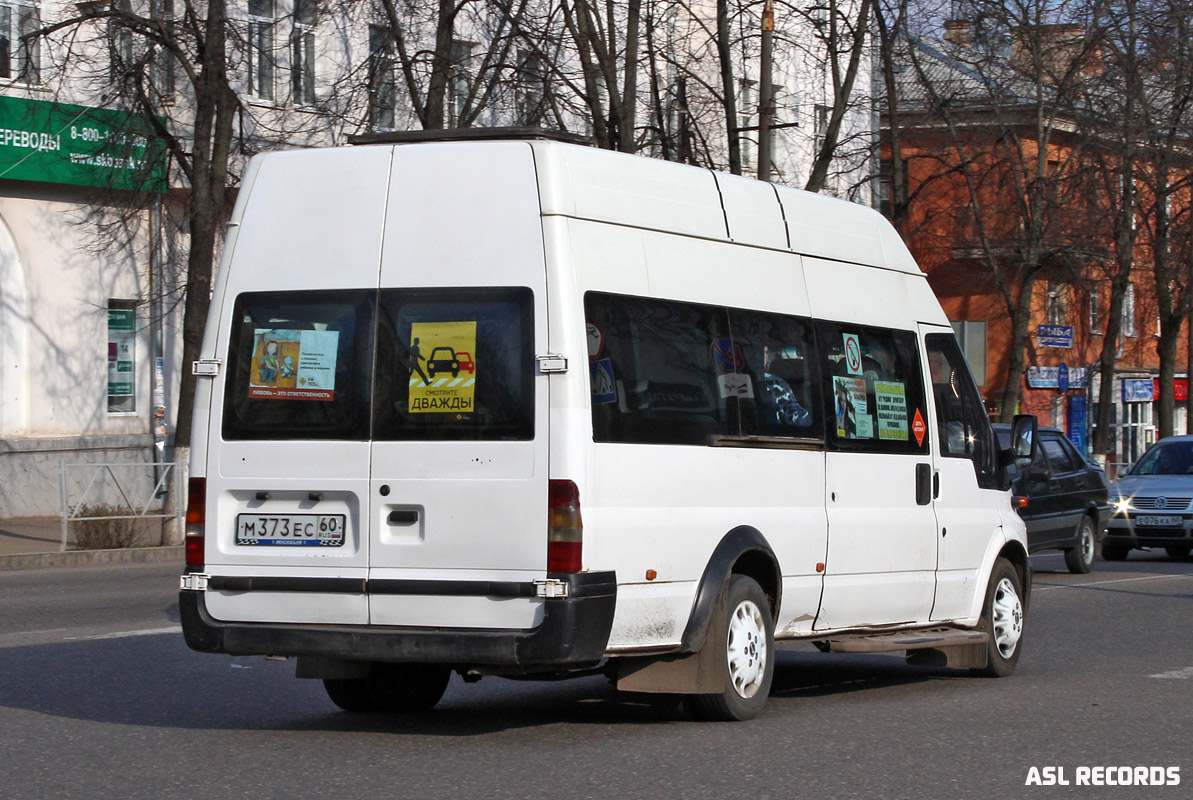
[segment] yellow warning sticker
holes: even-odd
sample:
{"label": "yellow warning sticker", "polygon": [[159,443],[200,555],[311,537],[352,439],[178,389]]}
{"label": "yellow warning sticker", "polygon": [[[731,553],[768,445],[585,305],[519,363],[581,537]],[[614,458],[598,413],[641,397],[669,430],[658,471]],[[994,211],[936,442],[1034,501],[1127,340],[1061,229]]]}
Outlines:
{"label": "yellow warning sticker", "polygon": [[475,409],[475,388],[477,368],[474,358],[476,350],[476,321],[462,321],[456,322],[412,323],[409,353],[410,376],[409,409],[411,413],[472,413]]}

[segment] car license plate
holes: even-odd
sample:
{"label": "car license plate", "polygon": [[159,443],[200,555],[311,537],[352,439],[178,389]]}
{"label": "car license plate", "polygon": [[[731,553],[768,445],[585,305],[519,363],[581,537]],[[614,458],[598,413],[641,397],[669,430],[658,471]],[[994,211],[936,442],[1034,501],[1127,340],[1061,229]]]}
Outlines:
{"label": "car license plate", "polygon": [[1146,515],[1136,517],[1134,521],[1137,525],[1144,526],[1181,526],[1181,517],[1174,515]]}
{"label": "car license plate", "polygon": [[237,518],[236,541],[238,545],[323,546],[337,547],[343,545],[346,525],[346,516],[341,514],[330,515],[298,514],[267,515],[261,514],[239,514]]}

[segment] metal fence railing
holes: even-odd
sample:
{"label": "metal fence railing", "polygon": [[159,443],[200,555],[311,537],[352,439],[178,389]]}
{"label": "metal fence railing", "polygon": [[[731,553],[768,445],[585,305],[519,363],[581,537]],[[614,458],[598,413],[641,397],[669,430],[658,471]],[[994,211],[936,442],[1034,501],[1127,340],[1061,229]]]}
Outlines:
{"label": "metal fence railing", "polygon": [[[177,464],[173,462],[67,463],[63,460],[60,464],[61,548],[64,552],[69,544],[70,524],[81,520],[98,521],[130,520],[143,522],[157,520],[163,525],[182,516],[183,492],[176,489],[171,496],[170,487],[178,476]],[[97,515],[93,513],[96,508],[123,512]]]}

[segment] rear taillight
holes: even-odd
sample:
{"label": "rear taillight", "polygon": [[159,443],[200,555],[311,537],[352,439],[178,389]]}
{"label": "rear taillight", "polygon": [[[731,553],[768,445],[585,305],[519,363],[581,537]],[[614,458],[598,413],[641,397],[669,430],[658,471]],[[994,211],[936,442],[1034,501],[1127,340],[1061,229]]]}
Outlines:
{"label": "rear taillight", "polygon": [[191,478],[188,483],[188,501],[186,514],[185,543],[185,564],[189,567],[204,567],[204,543],[206,488],[205,478]]}
{"label": "rear taillight", "polygon": [[578,487],[570,480],[551,480],[549,484],[549,506],[547,568],[549,573],[579,573],[582,568],[582,523]]}

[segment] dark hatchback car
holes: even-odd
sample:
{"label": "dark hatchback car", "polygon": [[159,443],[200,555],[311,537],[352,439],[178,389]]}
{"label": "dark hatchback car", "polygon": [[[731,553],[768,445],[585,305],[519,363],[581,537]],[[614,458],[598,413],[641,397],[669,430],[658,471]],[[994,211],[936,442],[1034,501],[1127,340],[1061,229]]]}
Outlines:
{"label": "dark hatchback car", "polygon": [[[1040,427],[1038,431],[1034,459],[1025,469],[1009,468],[1014,504],[1026,524],[1030,553],[1051,550],[1062,550],[1068,567],[1072,573],[1087,573],[1092,569],[1096,543],[1103,535],[1112,510],[1108,500],[1108,484],[1103,470],[1094,462],[1082,457],[1062,432],[1056,429]],[[1010,446],[1010,426],[994,425],[1002,448]]]}

